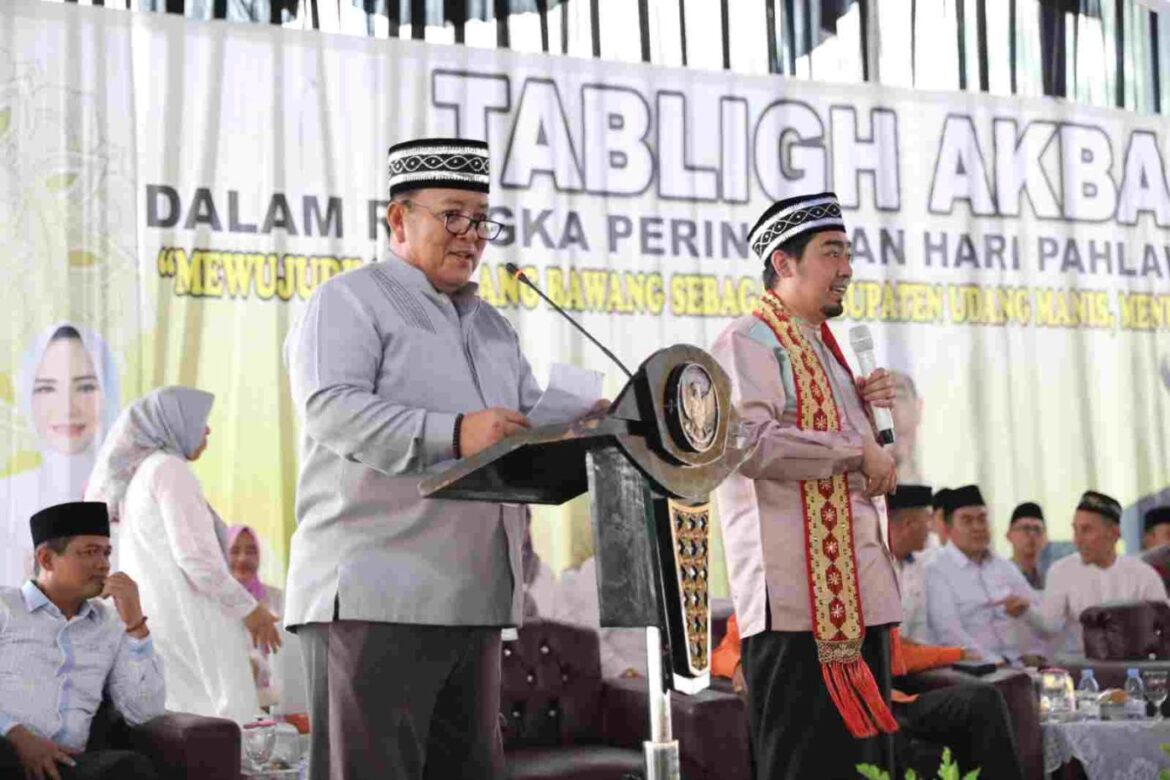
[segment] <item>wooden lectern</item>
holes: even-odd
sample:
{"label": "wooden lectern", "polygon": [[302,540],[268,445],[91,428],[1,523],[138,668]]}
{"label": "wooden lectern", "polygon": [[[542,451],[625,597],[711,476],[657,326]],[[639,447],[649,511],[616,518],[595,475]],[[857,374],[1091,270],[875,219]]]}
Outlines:
{"label": "wooden lectern", "polygon": [[732,446],[736,439],[727,375],[709,353],[689,345],[676,345],[656,352],[643,362],[606,413],[567,424],[549,426],[520,432],[420,483],[421,494],[433,498],[558,505],[589,490],[602,627],[646,627],[652,737],[646,744],[647,780],[678,777],[678,746],[670,737],[668,690],[694,694],[709,684],[710,618],[708,591],[710,532],[709,494],[738,464],[743,454]]}

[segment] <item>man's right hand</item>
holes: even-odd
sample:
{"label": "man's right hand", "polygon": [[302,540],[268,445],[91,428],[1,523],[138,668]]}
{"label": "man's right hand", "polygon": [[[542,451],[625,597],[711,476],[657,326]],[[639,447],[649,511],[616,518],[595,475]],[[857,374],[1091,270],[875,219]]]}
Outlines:
{"label": "man's right hand", "polygon": [[469,457],[491,446],[516,432],[530,427],[526,417],[516,411],[504,408],[493,408],[465,414],[460,423],[460,456]]}
{"label": "man's right hand", "polygon": [[279,619],[262,605],[258,605],[255,609],[244,618],[244,623],[250,635],[254,646],[266,654],[280,648],[282,642],[277,624]]}
{"label": "man's right hand", "polygon": [[893,456],[872,438],[866,437],[863,441],[863,451],[862,472],[866,478],[866,492],[868,496],[884,495],[893,492],[897,486],[897,477],[896,464]]}
{"label": "man's right hand", "polygon": [[1030,602],[1026,599],[1015,595],[1010,595],[1002,599],[992,602],[993,606],[1003,606],[1007,614],[1014,618],[1019,617],[1025,613],[1030,606]]}
{"label": "man's right hand", "polygon": [[37,780],[61,780],[57,765],[77,766],[71,755],[79,752],[59,745],[49,740],[38,736],[23,726],[16,726],[7,733],[6,738],[15,750],[24,769],[25,777]]}

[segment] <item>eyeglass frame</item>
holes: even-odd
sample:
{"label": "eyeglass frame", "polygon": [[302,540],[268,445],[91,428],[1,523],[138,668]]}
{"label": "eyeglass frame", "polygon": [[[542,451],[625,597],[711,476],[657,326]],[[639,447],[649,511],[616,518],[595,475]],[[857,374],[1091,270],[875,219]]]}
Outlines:
{"label": "eyeglass frame", "polygon": [[[428,213],[441,222],[448,233],[457,236],[465,236],[474,226],[477,239],[492,241],[499,237],[505,227],[503,223],[498,222],[484,218],[471,217],[457,210],[451,210],[436,212],[423,204],[411,199],[405,199],[401,202],[408,207],[417,206]],[[449,224],[451,217],[455,217],[468,220],[468,226],[462,231],[455,231]],[[479,225],[485,225],[496,229],[495,234],[489,237],[480,233]]]}

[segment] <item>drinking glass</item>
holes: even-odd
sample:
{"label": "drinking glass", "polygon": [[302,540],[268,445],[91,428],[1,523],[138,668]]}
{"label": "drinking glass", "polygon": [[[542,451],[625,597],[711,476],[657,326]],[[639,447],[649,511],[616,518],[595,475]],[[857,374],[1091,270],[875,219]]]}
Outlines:
{"label": "drinking glass", "polygon": [[271,758],[276,742],[276,723],[269,720],[259,720],[242,726],[242,736],[245,752],[253,768],[258,770],[263,768]]}
{"label": "drinking glass", "polygon": [[1161,707],[1168,695],[1168,672],[1159,670],[1147,670],[1142,673],[1145,699],[1155,707],[1155,720],[1159,721],[1163,720]]}
{"label": "drinking glass", "polygon": [[1047,668],[1040,671],[1041,681],[1041,692],[1042,710],[1045,703],[1049,720],[1058,722],[1065,721],[1071,718],[1075,711],[1073,687],[1071,678],[1066,670],[1057,668]]}

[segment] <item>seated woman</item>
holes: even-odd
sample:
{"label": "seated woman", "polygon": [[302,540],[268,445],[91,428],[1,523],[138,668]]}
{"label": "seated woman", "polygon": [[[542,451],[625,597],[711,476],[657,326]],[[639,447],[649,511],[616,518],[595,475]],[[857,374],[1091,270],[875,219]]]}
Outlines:
{"label": "seated woman", "polygon": [[137,581],[144,611],[151,616],[153,641],[164,662],[168,709],[248,722],[259,708],[248,660],[250,645],[266,651],[280,645],[275,616],[232,577],[217,530],[228,531],[206,499],[190,464],[205,452],[210,431],[207,422],[214,396],[186,387],[166,387],[152,392],[123,411],[100,453],[87,492],[88,499],[106,502],[112,521],[123,526],[116,539],[122,568]]}
{"label": "seated woman", "polygon": [[[260,552],[259,538],[253,529],[246,525],[237,525],[230,528],[228,537],[229,553],[229,564],[232,575],[256,600],[279,618],[283,612],[283,591],[277,587],[264,584],[259,578]],[[260,707],[269,707],[279,702],[279,693],[267,656],[253,647],[250,656]]]}

